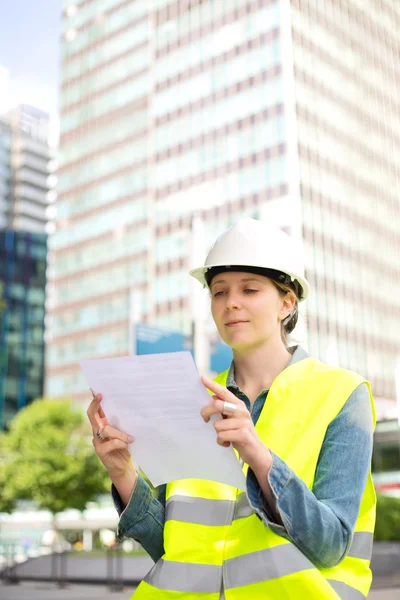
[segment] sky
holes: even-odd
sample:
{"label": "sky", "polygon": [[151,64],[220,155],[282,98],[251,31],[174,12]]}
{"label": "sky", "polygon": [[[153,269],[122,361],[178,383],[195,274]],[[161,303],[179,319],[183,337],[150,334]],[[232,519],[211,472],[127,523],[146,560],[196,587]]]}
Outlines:
{"label": "sky", "polygon": [[8,70],[9,84],[9,97],[5,97],[4,88],[5,75],[0,73],[0,109],[4,108],[4,103],[25,103],[30,104],[55,116],[58,111],[58,94],[60,63],[60,45],[62,0],[2,0],[0,4],[0,65]]}

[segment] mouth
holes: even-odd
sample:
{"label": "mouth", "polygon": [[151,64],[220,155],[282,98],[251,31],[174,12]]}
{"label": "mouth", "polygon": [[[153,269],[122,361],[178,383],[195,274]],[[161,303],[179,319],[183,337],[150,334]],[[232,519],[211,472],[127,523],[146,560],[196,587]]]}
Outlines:
{"label": "mouth", "polygon": [[250,321],[244,321],[240,320],[238,321],[232,321],[225,323],[225,326],[232,327],[245,323],[247,323]]}

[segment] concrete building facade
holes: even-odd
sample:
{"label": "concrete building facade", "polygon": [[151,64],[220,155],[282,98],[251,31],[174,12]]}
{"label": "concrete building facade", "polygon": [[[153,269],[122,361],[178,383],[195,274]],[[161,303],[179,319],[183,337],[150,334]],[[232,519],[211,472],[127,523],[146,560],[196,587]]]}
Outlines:
{"label": "concrete building facade", "polygon": [[378,5],[372,0],[292,0],[157,1],[125,0],[64,1],[59,190],[56,233],[52,241],[52,292],[47,361],[47,392],[52,395],[89,396],[77,361],[82,358],[128,354],[132,297],[139,298],[143,320],[162,327],[190,333],[191,315],[189,276],[194,216],[205,223],[205,249],[221,231],[243,215],[271,220],[303,242],[306,273],[314,289],[303,311],[300,334],[312,355],[363,372],[372,382],[376,396],[395,399],[395,364],[399,356],[400,274],[397,258],[400,243],[398,179],[400,158],[394,151],[399,137],[400,107],[395,95],[399,45],[396,26],[400,19],[400,6],[387,0]]}
{"label": "concrete building facade", "polygon": [[48,231],[47,225],[50,219],[49,214],[49,206],[55,201],[55,179],[54,175],[55,161],[55,150],[49,146],[48,140],[49,128],[49,119],[46,113],[27,105],[20,105],[15,108],[0,118],[0,229],[21,230],[40,233]]}
{"label": "concrete building facade", "polygon": [[22,231],[2,230],[0,234],[0,430],[7,427],[17,412],[33,400],[42,396],[44,375],[45,288],[46,282],[47,233],[33,233]]}

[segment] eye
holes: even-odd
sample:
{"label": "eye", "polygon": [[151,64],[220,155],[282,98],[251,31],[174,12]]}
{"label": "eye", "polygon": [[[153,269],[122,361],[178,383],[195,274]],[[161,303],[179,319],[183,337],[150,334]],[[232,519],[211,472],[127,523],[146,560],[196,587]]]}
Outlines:
{"label": "eye", "polygon": [[222,291],[217,291],[219,292],[215,292],[213,295],[213,297],[216,297],[221,296],[225,293]]}
{"label": "eye", "polygon": [[247,294],[253,294],[259,291],[255,289],[253,289],[248,288],[243,291]]}

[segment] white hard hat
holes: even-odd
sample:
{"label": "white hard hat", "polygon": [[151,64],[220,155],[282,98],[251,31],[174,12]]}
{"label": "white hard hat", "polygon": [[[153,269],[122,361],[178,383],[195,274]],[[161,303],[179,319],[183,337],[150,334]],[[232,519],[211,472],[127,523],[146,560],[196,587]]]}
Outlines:
{"label": "white hard hat", "polygon": [[220,235],[207,255],[204,266],[191,270],[190,274],[206,287],[208,283],[207,272],[216,267],[221,267],[217,271],[245,271],[256,272],[260,269],[260,274],[264,274],[270,278],[284,283],[293,282],[298,290],[298,298],[300,302],[307,297],[310,287],[304,276],[304,269],[301,259],[299,249],[294,239],[278,228],[254,219],[246,218],[236,223]]}

